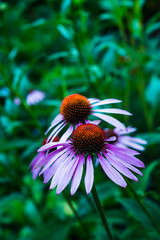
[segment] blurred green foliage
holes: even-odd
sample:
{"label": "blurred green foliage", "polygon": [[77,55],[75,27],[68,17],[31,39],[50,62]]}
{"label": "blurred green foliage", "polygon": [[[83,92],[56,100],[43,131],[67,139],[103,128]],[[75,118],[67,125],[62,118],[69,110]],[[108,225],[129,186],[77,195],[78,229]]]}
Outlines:
{"label": "blurred green foliage", "polygon": [[[139,136],[147,140],[148,144],[146,151],[141,154],[141,160],[145,163],[146,167],[143,172],[144,178],[139,177],[139,182],[132,184],[140,198],[144,199],[145,205],[159,225],[160,213],[160,187],[159,183],[160,169],[160,85],[160,12],[158,12],[159,1],[153,0],[92,0],[65,0],[61,1],[55,0],[29,0],[19,1],[14,0],[10,1],[0,1],[0,98],[1,102],[0,111],[0,238],[4,240],[26,240],[57,239],[61,240],[74,239],[87,239],[76,219],[73,212],[62,195],[56,196],[55,191],[48,191],[49,186],[43,184],[43,179],[39,178],[33,181],[28,165],[35,155],[44,137],[44,133],[58,112],[62,99],[66,96],[73,93],[79,93],[86,96],[103,99],[110,98],[123,99],[123,103],[118,106],[133,113],[133,117],[123,116],[118,118],[127,125],[137,126]],[[122,189],[111,182],[98,167],[95,171],[95,180],[99,194],[115,239],[131,240],[138,239],[144,240],[159,239],[159,236],[138,204],[128,188]],[[104,230],[90,197],[85,194],[84,187],[82,182],[81,187],[73,197],[69,196],[77,212],[90,233],[90,239],[102,240],[106,238]],[[25,101],[29,89],[38,89],[47,93],[44,101],[28,108]],[[21,105],[15,105],[14,98],[18,96],[21,100]],[[69,188],[65,193],[69,195]]]}

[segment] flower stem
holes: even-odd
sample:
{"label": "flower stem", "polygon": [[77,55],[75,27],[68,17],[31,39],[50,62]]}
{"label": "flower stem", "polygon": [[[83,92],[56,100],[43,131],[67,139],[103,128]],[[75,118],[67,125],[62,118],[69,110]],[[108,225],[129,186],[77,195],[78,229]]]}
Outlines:
{"label": "flower stem", "polygon": [[66,193],[64,192],[66,191],[63,191],[63,195],[66,201],[70,207],[74,214],[77,220],[84,231],[88,237],[89,240],[90,235],[87,228],[86,227],[79,216],[72,203],[70,199]]}
{"label": "flower stem", "polygon": [[128,180],[128,179],[125,178],[126,182],[127,182],[128,186],[138,202],[143,210],[146,214],[152,223],[155,228],[160,235],[160,229],[156,222],[152,216],[148,211],[144,205],[142,201],[139,197],[134,189]]}
{"label": "flower stem", "polygon": [[110,231],[107,221],[105,217],[104,211],[101,204],[100,200],[98,196],[98,193],[97,193],[95,185],[93,183],[92,191],[92,195],[96,205],[98,211],[104,226],[106,233],[108,236],[110,240],[113,240],[113,237]]}

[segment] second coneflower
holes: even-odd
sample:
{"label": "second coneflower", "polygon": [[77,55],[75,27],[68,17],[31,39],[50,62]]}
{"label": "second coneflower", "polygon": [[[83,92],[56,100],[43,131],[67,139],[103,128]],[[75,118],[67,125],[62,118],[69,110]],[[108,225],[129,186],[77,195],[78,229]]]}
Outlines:
{"label": "second coneflower", "polygon": [[113,130],[109,129],[106,129],[104,130],[107,138],[113,137],[113,136],[115,137],[115,141],[111,143],[119,147],[126,148],[130,147],[134,149],[142,151],[144,150],[144,146],[142,146],[147,144],[147,141],[143,139],[135,137],[129,136],[127,135],[136,131],[136,128],[130,127],[128,127],[124,130],[123,130],[119,128],[114,128]]}
{"label": "second coneflower", "polygon": [[41,174],[45,172],[44,181],[46,183],[52,178],[50,189],[52,189],[57,186],[56,194],[58,194],[62,192],[64,188],[68,185],[72,178],[71,189],[72,196],[78,188],[81,181],[83,170],[83,165],[86,165],[85,184],[86,192],[90,193],[93,185],[94,177],[94,171],[93,160],[99,162],[103,170],[110,179],[118,185],[122,187],[126,187],[126,182],[121,174],[133,180],[138,181],[137,177],[129,170],[131,170],[136,173],[142,175],[142,174],[136,167],[144,168],[144,164],[140,160],[135,157],[135,155],[139,154],[137,151],[129,149],[120,148],[111,144],[109,144],[104,131],[96,125],[88,123],[87,124],[83,124],[77,127],[73,132],[70,139],[65,142],[54,143],[52,142],[46,144],[39,149],[39,152],[42,153],[51,149],[56,148],[56,150],[50,153],[39,161],[36,167],[43,167],[40,173]]}

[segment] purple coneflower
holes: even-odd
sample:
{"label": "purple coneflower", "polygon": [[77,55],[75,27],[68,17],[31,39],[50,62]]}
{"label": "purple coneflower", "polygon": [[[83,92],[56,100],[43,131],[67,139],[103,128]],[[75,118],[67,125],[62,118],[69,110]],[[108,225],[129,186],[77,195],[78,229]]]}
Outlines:
{"label": "purple coneflower", "polygon": [[52,122],[51,125],[47,131],[46,134],[53,128],[54,128],[48,138],[48,142],[52,139],[68,124],[70,124],[70,125],[67,131],[65,132],[60,141],[65,141],[70,136],[74,129],[75,128],[79,126],[79,124],[84,123],[82,124],[87,123],[89,122],[88,117],[92,115],[99,118],[99,119],[103,120],[116,127],[118,127],[125,130],[125,126],[119,121],[112,117],[105,114],[103,113],[113,113],[118,114],[131,115],[130,113],[124,110],[114,108],[96,109],[97,107],[102,106],[107,104],[118,103],[122,101],[115,99],[108,99],[101,101],[99,99],[91,98],[87,99],[87,98],[81,95],[77,94],[73,94],[68,96],[62,101],[62,103],[60,109],[60,114],[58,114]]}
{"label": "purple coneflower", "polygon": [[45,97],[45,93],[39,90],[31,90],[27,96],[26,101],[28,105],[34,105],[38,103],[44,99]]}
{"label": "purple coneflower", "polygon": [[21,103],[21,102],[20,98],[16,97],[14,98],[14,102],[18,107]]}
{"label": "purple coneflower", "polygon": [[112,130],[110,129],[106,129],[104,130],[107,138],[109,138],[114,136],[116,140],[111,143],[119,147],[124,148],[130,147],[134,149],[142,151],[144,150],[144,146],[141,146],[141,144],[143,145],[147,144],[147,141],[140,138],[133,137],[129,136],[125,136],[128,134],[136,131],[136,128],[131,127],[127,127],[126,130],[120,129],[121,128],[116,128]]}
{"label": "purple coneflower", "polygon": [[[46,156],[46,152],[43,151],[43,152],[38,153],[35,157],[30,164],[30,166],[32,174],[32,178],[35,179],[40,171],[41,169],[41,167],[36,167],[39,162]],[[53,142],[57,142],[59,141],[59,137],[57,136],[53,141]],[[42,143],[42,145],[45,145],[46,144],[47,138],[45,138]],[[51,149],[54,150],[56,149]]]}
{"label": "purple coneflower", "polygon": [[122,187],[126,187],[127,184],[121,174],[133,180],[138,181],[137,177],[129,170],[131,170],[136,173],[142,175],[142,174],[136,167],[144,168],[144,164],[140,160],[135,157],[135,155],[139,154],[137,151],[129,149],[120,148],[111,144],[109,144],[104,131],[95,124],[86,123],[88,124],[83,124],[77,127],[73,132],[70,139],[65,142],[52,143],[47,143],[38,150],[41,154],[53,148],[57,148],[55,151],[50,153],[45,157],[38,162],[37,167],[43,167],[40,173],[41,174],[45,172],[44,183],[48,182],[52,178],[50,186],[50,190],[57,186],[56,194],[60,194],[69,183],[72,177],[71,190],[71,196],[75,193],[79,186],[82,177],[83,169],[83,165],[86,164],[85,182],[85,186],[87,194],[91,191],[94,179],[94,169],[92,161],[98,161],[106,174],[111,180]]}

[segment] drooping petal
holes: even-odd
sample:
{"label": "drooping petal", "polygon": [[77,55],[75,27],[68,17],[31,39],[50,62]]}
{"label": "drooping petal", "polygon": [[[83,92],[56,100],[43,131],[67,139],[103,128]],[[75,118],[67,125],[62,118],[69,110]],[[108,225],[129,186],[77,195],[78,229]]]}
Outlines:
{"label": "drooping petal", "polygon": [[83,170],[83,161],[84,155],[79,159],[78,164],[75,170],[72,181],[71,188],[71,195],[73,195],[77,190],[80,184],[82,176]]}
{"label": "drooping petal", "polygon": [[121,142],[125,145],[129,147],[133,148],[137,150],[143,151],[144,149],[144,147],[130,140],[129,142],[129,140],[121,139]]}
{"label": "drooping petal", "polygon": [[56,142],[51,142],[49,143],[48,143],[42,146],[38,149],[38,152],[49,150],[49,149],[54,148],[60,146],[64,146],[69,144],[66,142],[60,142],[62,143]]}
{"label": "drooping petal", "polygon": [[[118,152],[124,152],[124,148],[122,148],[112,145],[108,143],[107,144],[107,149],[110,149],[111,151]],[[126,154],[131,155],[139,155],[140,153],[134,150],[130,149],[127,149],[126,147],[125,152]]]}
{"label": "drooping petal", "polygon": [[60,151],[59,154],[57,154],[46,163],[43,168],[39,174],[40,175],[44,173],[44,171],[47,171],[45,170],[51,166],[51,164],[52,164],[59,158],[62,160],[66,158],[68,156],[68,152],[63,152],[62,150],[62,154]]}
{"label": "drooping petal", "polygon": [[104,154],[105,156],[114,168],[116,169],[121,173],[127,177],[136,181],[138,181],[137,177],[130,171],[121,163],[117,161],[113,160],[115,159],[111,157],[112,156],[108,154],[110,153],[106,154]]}
{"label": "drooping petal", "polygon": [[62,121],[63,120],[63,116],[60,114],[58,114],[52,122],[51,125],[45,133],[45,135],[49,132],[51,128],[52,128]]}
{"label": "drooping petal", "polygon": [[50,161],[50,159],[55,158],[53,157],[58,156],[56,155],[60,152],[64,153],[62,152],[65,151],[63,147],[61,147],[61,148],[54,151],[45,156],[45,152],[39,152],[44,154],[43,158],[41,158],[41,159],[36,165],[36,167],[42,166],[41,167],[45,165],[46,163]]}
{"label": "drooping petal", "polygon": [[94,179],[94,170],[92,160],[90,154],[87,158],[86,165],[86,169],[85,182],[85,186],[87,194],[89,194],[92,188]]}
{"label": "drooping petal", "polygon": [[69,137],[72,133],[73,131],[73,127],[71,124],[67,131],[63,134],[59,141],[60,142],[65,142]]}
{"label": "drooping petal", "polygon": [[138,167],[143,168],[145,167],[144,163],[137,158],[133,156],[126,154],[122,152],[118,152],[117,154],[114,150],[114,154],[119,158],[133,165],[134,166]]}
{"label": "drooping petal", "polygon": [[71,157],[70,154],[58,168],[55,174],[52,179],[50,186],[50,189],[53,189],[58,183],[58,182],[62,175],[65,170],[70,162],[71,162],[73,155]]}
{"label": "drooping petal", "polygon": [[124,179],[119,172],[112,167],[108,161],[99,154],[98,153],[98,158],[101,165],[104,171],[109,178],[118,185],[119,185],[125,188],[127,185],[126,181]]}
{"label": "drooping petal", "polygon": [[110,116],[99,113],[93,113],[95,112],[91,113],[91,115],[95,116],[103,120],[116,127],[118,127],[124,129],[125,129],[125,127],[121,122],[114,118]]}
{"label": "drooping petal", "polygon": [[111,153],[107,153],[110,155],[111,155],[112,158],[116,160],[114,161],[117,161],[121,163],[129,169],[138,174],[142,176],[144,175],[136,168],[129,163],[117,157],[113,154]]}
{"label": "drooping petal", "polygon": [[[58,124],[58,126],[50,133],[49,137],[47,138],[47,142],[51,141],[51,138],[53,138],[53,139],[55,138],[54,135],[57,136],[59,132],[59,128],[61,130],[64,127],[66,126],[66,123],[63,122],[59,124]],[[54,137],[54,138],[53,138]]]}
{"label": "drooping petal", "polygon": [[68,165],[65,170],[62,174],[58,181],[58,185],[57,187],[56,194],[60,194],[68,184],[70,181],[76,168],[78,163],[78,159],[76,158],[74,158]]}
{"label": "drooping petal", "polygon": [[45,155],[44,152],[40,152],[40,154],[39,152],[31,162],[29,166],[29,167],[36,166],[44,156]]}
{"label": "drooping petal", "polygon": [[114,130],[116,134],[117,133],[119,135],[123,135],[135,132],[137,129],[133,127],[129,127],[131,126],[127,127],[126,128],[124,132],[122,129],[115,128]]}
{"label": "drooping petal", "polygon": [[44,183],[47,183],[54,175],[58,169],[59,167],[63,162],[66,158],[67,157],[63,158],[62,156],[57,159],[55,161],[48,169],[44,171],[43,175],[44,179]]}

